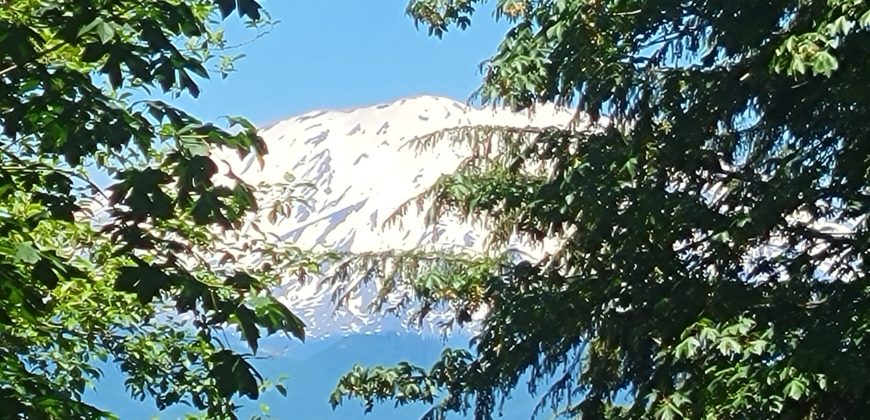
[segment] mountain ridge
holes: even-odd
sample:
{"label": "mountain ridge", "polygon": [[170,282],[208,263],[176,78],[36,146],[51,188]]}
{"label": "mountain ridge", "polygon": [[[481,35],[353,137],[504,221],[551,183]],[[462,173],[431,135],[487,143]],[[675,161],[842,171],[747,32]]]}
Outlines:
{"label": "mountain ridge", "polygon": [[[289,216],[276,218],[273,222],[258,220],[269,233],[302,249],[335,251],[353,254],[416,249],[424,245],[435,249],[483,253],[486,229],[449,217],[433,226],[426,226],[420,213],[410,212],[395,225],[385,226],[386,218],[404,203],[418,195],[444,175],[453,174],[464,159],[471,155],[472,148],[462,143],[443,139],[426,148],[409,147],[409,142],[450,129],[473,126],[500,126],[520,128],[565,127],[573,121],[575,112],[550,105],[538,106],[535,113],[515,112],[499,107],[475,108],[446,97],[422,95],[364,107],[342,110],[315,110],[279,121],[259,130],[269,150],[260,168],[253,156],[242,159],[229,151],[217,152],[215,156],[229,172],[251,184],[271,185],[292,179],[306,186],[297,190]],[[357,333],[415,330],[403,317],[374,316],[367,307],[377,292],[376,288],[363,290],[338,309],[331,301],[332,287],[313,281],[300,282],[292,275],[275,291],[285,303],[307,323],[310,335],[316,337]],[[417,330],[426,334],[439,334],[437,314],[429,324]]]}

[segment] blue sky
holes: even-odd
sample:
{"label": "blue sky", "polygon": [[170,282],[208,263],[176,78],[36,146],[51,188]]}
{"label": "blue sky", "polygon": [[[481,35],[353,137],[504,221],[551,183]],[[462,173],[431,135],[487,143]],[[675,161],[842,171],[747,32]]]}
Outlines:
{"label": "blue sky", "polygon": [[[406,0],[267,0],[262,3],[280,23],[271,33],[232,52],[247,55],[238,63],[237,71],[224,81],[217,77],[200,84],[203,92],[199,99],[183,98],[176,103],[201,118],[210,120],[225,115],[242,115],[259,124],[265,124],[314,109],[328,108],[339,109],[366,105],[419,94],[435,94],[465,101],[481,82],[477,64],[493,54],[507,29],[505,22],[495,22],[490,8],[483,9],[467,31],[453,30],[442,39],[428,36],[424,27],[417,29],[410,17],[405,14]],[[250,40],[253,34],[231,18],[228,35],[234,41]]]}
{"label": "blue sky", "polygon": [[[506,24],[494,22],[491,9],[481,10],[472,27],[465,31],[453,30],[442,39],[427,36],[425,28],[417,29],[405,12],[406,0],[262,0],[263,4],[280,23],[271,33],[232,52],[247,55],[237,65],[237,71],[224,80],[217,77],[201,82],[202,94],[198,99],[183,97],[172,102],[201,119],[215,120],[224,115],[240,115],[262,125],[315,109],[341,109],[374,104],[414,95],[433,94],[465,101],[480,84],[478,64],[493,53],[507,29]],[[292,345],[284,356],[262,361],[257,365],[267,377],[288,376],[289,398],[279,398],[276,393],[264,396],[275,418],[336,419],[417,419],[427,408],[419,406],[396,409],[390,404],[378,407],[366,417],[357,402],[353,401],[333,412],[328,406],[328,397],[340,375],[350,369],[355,362],[366,364],[392,364],[405,359],[425,366],[433,363],[446,343],[409,334],[384,336],[358,336]],[[96,391],[88,394],[88,399],[126,419],[175,418],[183,411],[157,412],[152,402],[130,401],[125,395],[122,379],[114,368],[106,366],[106,377]],[[518,395],[507,407],[504,419],[527,419],[533,404],[529,395]],[[244,42],[254,35],[231,18],[228,35],[233,42]],[[256,411],[257,403],[243,401],[249,409]],[[448,344],[462,346],[465,339],[458,339]]]}

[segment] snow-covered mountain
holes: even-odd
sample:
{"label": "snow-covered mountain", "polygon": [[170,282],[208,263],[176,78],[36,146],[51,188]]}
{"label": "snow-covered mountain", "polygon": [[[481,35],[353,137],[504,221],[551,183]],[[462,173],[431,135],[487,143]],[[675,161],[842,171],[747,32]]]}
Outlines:
{"label": "snow-covered mountain", "polygon": [[[421,193],[443,175],[453,173],[461,161],[473,152],[468,145],[446,138],[425,149],[414,147],[413,140],[447,129],[469,126],[490,125],[517,127],[567,126],[574,115],[573,111],[547,106],[538,107],[533,116],[526,112],[516,113],[504,108],[474,108],[448,98],[429,96],[420,96],[378,105],[345,111],[315,111],[281,121],[260,130],[269,150],[262,167],[253,157],[241,159],[229,152],[214,155],[236,175],[252,184],[273,184],[285,182],[290,174],[297,182],[310,183],[308,187],[294,189],[295,202],[289,216],[265,223],[274,235],[301,248],[359,253],[411,249],[422,246],[466,252],[482,252],[485,233],[481,228],[454,220],[444,220],[436,226],[426,226],[422,215],[411,211],[397,224],[384,225],[385,219],[404,203]],[[314,337],[355,332],[393,331],[407,328],[400,318],[373,316],[367,308],[374,290],[366,289],[337,311],[331,302],[332,290],[317,281],[298,282],[293,275],[278,292],[285,301],[308,325],[308,333]],[[431,332],[434,326],[423,327]]]}

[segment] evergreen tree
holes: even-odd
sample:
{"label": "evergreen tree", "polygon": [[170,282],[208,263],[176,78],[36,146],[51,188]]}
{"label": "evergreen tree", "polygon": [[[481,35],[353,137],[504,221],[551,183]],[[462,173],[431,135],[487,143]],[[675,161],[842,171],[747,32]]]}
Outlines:
{"label": "evergreen tree", "polygon": [[[542,397],[537,412],[592,418],[863,418],[869,411],[870,300],[868,211],[870,207],[870,10],[864,0],[774,0],[754,2],[679,0],[499,0],[497,16],[513,24],[494,56],[483,67],[484,81],[478,97],[486,103],[526,109],[546,100],[577,108],[576,126],[535,131],[469,126],[436,134],[457,139],[496,138],[498,147],[479,153],[429,191],[435,217],[451,212],[488,222],[496,244],[513,234],[535,243],[547,238],[558,240],[559,248],[544,260],[494,264],[492,259],[447,260],[396,271],[415,284],[424,305],[450,302],[460,315],[483,309],[486,313],[470,351],[449,348],[434,366],[358,367],[341,379],[331,401],[338,405],[345,397],[360,398],[368,407],[382,399],[433,404],[429,418],[470,411],[480,420],[498,415],[499,404],[527,380],[529,389]],[[439,38],[451,27],[467,27],[480,0],[414,0],[408,12]],[[441,281],[421,282],[418,275],[433,275]]]}

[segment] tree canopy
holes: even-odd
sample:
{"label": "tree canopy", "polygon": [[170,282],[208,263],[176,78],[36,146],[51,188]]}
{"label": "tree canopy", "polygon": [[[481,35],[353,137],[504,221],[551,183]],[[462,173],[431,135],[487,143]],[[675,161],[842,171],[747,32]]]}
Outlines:
{"label": "tree canopy", "polygon": [[[82,401],[83,391],[101,377],[102,366],[119,366],[131,397],[153,399],[160,409],[182,403],[210,418],[233,418],[241,396],[256,400],[266,382],[248,361],[262,334],[281,332],[303,339],[303,323],[268,293],[279,270],[300,262],[293,253],[278,256],[273,246],[251,239],[244,250],[232,253],[224,239],[241,226],[244,216],[258,209],[254,188],[225,173],[226,182],[217,182],[218,167],[209,155],[209,148],[223,147],[260,158],[267,150],[251,124],[242,118],[230,119],[232,128],[201,121],[159,98],[200,92],[196,80],[232,70],[232,57],[221,56],[226,44],[220,22],[234,13],[251,27],[263,29],[270,20],[255,0],[10,0],[0,8],[0,343],[0,418],[98,418],[112,415]],[[222,332],[240,330],[251,351],[242,353]],[[264,263],[244,268],[233,259],[241,255],[265,255]],[[98,173],[108,174],[113,185],[105,192],[91,180]]]}
{"label": "tree canopy", "polygon": [[[442,418],[449,412],[470,412],[480,420],[498,415],[500,403],[524,384],[541,397],[536,413],[591,418],[860,418],[870,411],[867,376],[870,371],[870,280],[867,273],[870,239],[870,124],[870,10],[864,0],[783,1],[498,0],[496,15],[513,25],[493,57],[481,66],[485,81],[478,94],[482,102],[524,109],[549,100],[578,109],[574,127],[531,130],[469,127],[436,134],[461,140],[494,137],[498,146],[469,158],[456,175],[443,179],[425,194],[435,200],[430,215],[454,213],[489,224],[496,246],[512,235],[534,242],[555,237],[559,248],[542,260],[442,259],[436,264],[397,263],[401,269],[380,273],[390,284],[400,278],[415,284],[423,303],[452,303],[461,322],[470,311],[486,311],[470,350],[448,348],[435,366],[356,367],[339,381],[332,404],[359,397],[369,409],[378,400],[431,403],[428,418]],[[408,9],[413,18],[439,37],[451,28],[466,28],[481,0],[413,0]]]}

